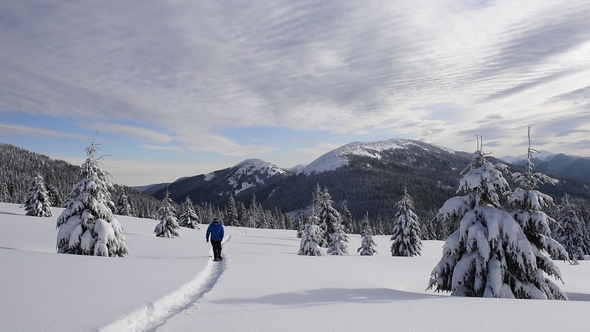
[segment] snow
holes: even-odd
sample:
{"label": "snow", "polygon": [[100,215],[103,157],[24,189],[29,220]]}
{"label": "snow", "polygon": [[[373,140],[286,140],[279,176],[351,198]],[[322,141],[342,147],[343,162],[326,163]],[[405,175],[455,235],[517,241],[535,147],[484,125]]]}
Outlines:
{"label": "snow", "polygon": [[[273,164],[267,162],[259,159],[247,159],[233,167],[238,169],[235,172],[227,181],[229,185],[233,187],[235,195],[243,191],[256,186],[258,184],[264,184],[264,179],[260,178],[257,173],[266,174],[267,177],[271,177],[278,174],[285,174],[286,171]],[[250,176],[254,175],[255,179],[254,183],[244,180],[243,176]]]}
{"label": "snow", "polygon": [[241,181],[239,189],[238,187],[235,187],[239,184],[234,184],[234,190],[233,194],[236,195],[243,191],[256,186],[257,185],[247,182],[242,182]]}
{"label": "snow", "polygon": [[251,175],[256,172],[267,173],[269,177],[278,174],[285,174],[286,171],[273,164],[260,159],[246,159],[234,167],[237,167],[236,176],[247,175]]}
{"label": "snow", "polygon": [[[390,139],[390,140],[367,142],[353,142],[342,146],[326,153],[315,160],[311,163],[304,167],[292,168],[297,173],[304,173],[308,175],[314,173],[320,173],[337,169],[338,168],[349,165],[349,160],[347,156],[353,155],[358,156],[366,156],[381,160],[383,151],[398,149],[405,149],[411,145],[417,146],[425,150],[429,150],[418,143],[420,142],[407,139]],[[430,144],[430,145],[454,154],[454,150]],[[407,157],[410,164],[414,162],[413,157]]]}
{"label": "snow", "polygon": [[391,139],[391,140],[368,142],[354,142],[344,145],[321,156],[305,167],[301,170],[306,174],[319,173],[336,169],[349,164],[349,161],[346,155],[366,156],[381,159],[381,152],[386,150],[401,149],[410,144],[414,144],[410,140],[398,139]]}
{"label": "snow", "polygon": [[208,181],[212,180],[215,176],[215,173],[213,172],[211,172],[204,175],[204,181]]}
{"label": "snow", "polygon": [[[54,217],[42,218],[25,216],[25,211],[17,205],[0,203],[0,295],[0,325],[3,331],[187,331],[195,330],[220,331],[380,331],[391,330],[418,331],[544,331],[548,330],[585,331],[590,324],[589,306],[590,288],[587,277],[590,273],[590,260],[580,261],[579,266],[557,261],[565,284],[558,283],[571,301],[515,300],[453,297],[425,290],[432,270],[442,255],[443,241],[423,241],[422,257],[393,257],[388,254],[369,256],[354,255],[313,257],[297,255],[300,240],[294,231],[226,227],[225,260],[212,263],[210,245],[204,241],[204,230],[179,228],[180,239],[157,238],[152,233],[157,221],[116,215],[116,219],[126,228],[124,233],[129,245],[129,255],[121,258],[56,254],[56,219],[63,209],[53,208]],[[380,248],[390,247],[389,236],[372,236]],[[354,249],[360,245],[360,235],[350,235],[349,246]]]}

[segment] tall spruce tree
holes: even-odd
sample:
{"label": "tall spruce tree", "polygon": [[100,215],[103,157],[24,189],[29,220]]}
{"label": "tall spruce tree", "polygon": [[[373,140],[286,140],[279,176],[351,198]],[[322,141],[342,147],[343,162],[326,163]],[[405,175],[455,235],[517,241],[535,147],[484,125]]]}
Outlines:
{"label": "tall spruce tree", "polygon": [[324,190],[320,190],[318,197],[314,199],[315,209],[317,209],[318,226],[320,227],[322,239],[321,247],[328,248],[333,241],[339,241],[344,238],[338,236],[334,236],[335,233],[343,233],[339,226],[341,223],[341,218],[339,213],[336,209],[332,207],[332,199],[326,187]]}
{"label": "tall spruce tree", "polygon": [[377,253],[376,249],[377,245],[374,240],[372,231],[368,217],[368,214],[366,214],[362,222],[362,230],[360,234],[361,236],[361,246],[357,250],[361,256],[371,256]]}
{"label": "tall spruce tree", "polygon": [[297,228],[297,237],[300,238],[302,237],[304,230],[307,218],[308,218],[303,211],[299,211],[296,215],[295,220],[295,224]]}
{"label": "tall spruce tree", "polygon": [[24,203],[24,207],[28,216],[47,217],[53,216],[50,200],[48,193],[45,187],[43,178],[40,174],[36,174],[33,178],[27,195],[26,201]]}
{"label": "tall spruce tree", "polygon": [[128,254],[127,242],[123,234],[123,228],[106,204],[110,197],[108,191],[111,185],[107,179],[108,173],[101,168],[101,158],[95,156],[98,149],[93,139],[92,144],[86,148],[87,158],[81,168],[81,180],[74,187],[66,203],[65,209],[57,219],[58,234],[57,239],[57,247],[58,253],[76,254],[80,255],[117,256],[121,257]]}
{"label": "tall spruce tree", "polygon": [[560,227],[557,227],[555,239],[562,244],[570,259],[576,261],[585,259],[585,246],[583,224],[579,217],[576,214],[576,208],[573,203],[570,202],[570,197],[566,194],[562,200],[561,204],[558,207],[558,212],[557,221]]}
{"label": "tall spruce tree", "polygon": [[230,195],[230,196],[228,204],[225,209],[226,221],[225,221],[228,226],[239,226],[238,217],[238,213],[233,195],[234,194]]}
{"label": "tall spruce tree", "polygon": [[0,183],[0,202],[3,202],[10,203],[12,200],[10,193],[8,189],[8,184],[4,182]]}
{"label": "tall spruce tree", "polygon": [[354,221],[351,213],[348,208],[347,204],[343,204],[340,210],[340,212],[343,228],[344,226],[344,231],[348,234],[354,234],[356,231],[354,227]]}
{"label": "tall spruce tree", "polygon": [[176,209],[173,202],[169,197],[169,193],[167,190],[166,194],[158,211],[158,219],[160,222],[155,226],[154,232],[157,237],[174,238],[180,236],[176,230],[179,228],[177,219],[176,214]]}
{"label": "tall spruce tree", "polygon": [[[535,257],[539,275],[546,274],[561,281],[561,274],[558,267],[551,258],[567,260],[567,253],[559,243],[552,238],[549,222],[556,222],[542,210],[553,206],[553,201],[551,197],[536,190],[539,184],[555,184],[557,181],[543,174],[533,172],[533,153],[539,153],[530,147],[530,128],[528,130],[529,143],[524,173],[516,172],[512,174],[514,182],[519,185],[509,197],[507,204],[514,206],[518,209],[511,214],[519,224],[531,245]],[[540,286],[540,290],[544,292],[548,299],[567,299],[566,295],[547,277]]]}
{"label": "tall spruce tree", "polygon": [[420,226],[417,215],[414,212],[414,205],[411,196],[407,193],[407,189],[404,189],[404,194],[399,202],[396,203],[397,212],[394,218],[394,223],[392,229],[391,241],[393,241],[391,248],[392,256],[413,256],[420,255],[422,246],[420,235],[421,235]]}
{"label": "tall spruce tree", "polygon": [[179,222],[179,226],[194,229],[199,229],[198,224],[199,218],[195,211],[193,202],[188,195],[184,201],[181,205],[180,209]]}
{"label": "tall spruce tree", "polygon": [[575,199],[570,197],[570,202],[574,204],[576,216],[578,216],[580,220],[583,233],[585,252],[586,255],[590,255],[590,200],[578,198]]}
{"label": "tall spruce tree", "polygon": [[474,154],[472,162],[463,172],[458,192],[465,192],[465,196],[457,196],[446,201],[438,213],[441,219],[456,217],[460,219],[459,229],[452,233],[445,243],[441,260],[432,271],[428,288],[437,291],[447,291],[456,296],[532,299],[547,299],[548,290],[544,289],[547,285],[544,276],[539,273],[532,247],[519,225],[510,214],[501,209],[499,200],[500,196],[509,192],[509,185],[502,175],[505,165],[492,165],[487,159],[478,141],[478,149]]}

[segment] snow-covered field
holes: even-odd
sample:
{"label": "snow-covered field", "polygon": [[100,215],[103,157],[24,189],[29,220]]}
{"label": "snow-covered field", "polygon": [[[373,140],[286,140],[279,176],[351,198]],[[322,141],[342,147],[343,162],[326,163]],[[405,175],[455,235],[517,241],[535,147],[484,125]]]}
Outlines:
{"label": "snow-covered field", "polygon": [[[587,331],[590,327],[590,261],[583,261],[578,265],[559,262],[565,284],[561,286],[571,301],[554,301],[460,298],[425,291],[431,271],[441,257],[443,241],[425,241],[422,256],[411,258],[391,257],[388,250],[390,245],[388,236],[375,236],[380,255],[371,257],[358,255],[317,257],[297,256],[299,241],[293,231],[226,227],[225,259],[221,262],[212,262],[210,246],[205,240],[205,224],[201,230],[180,229],[181,238],[171,239],[157,238],[152,234],[157,221],[144,219],[116,216],[126,230],[125,235],[130,246],[130,254],[124,258],[112,258],[55,254],[56,231],[54,222],[63,209],[53,208],[55,217],[45,218],[24,216],[25,211],[16,205],[0,203],[0,331],[346,331]],[[359,235],[351,235],[348,250],[354,254],[361,241]]]}

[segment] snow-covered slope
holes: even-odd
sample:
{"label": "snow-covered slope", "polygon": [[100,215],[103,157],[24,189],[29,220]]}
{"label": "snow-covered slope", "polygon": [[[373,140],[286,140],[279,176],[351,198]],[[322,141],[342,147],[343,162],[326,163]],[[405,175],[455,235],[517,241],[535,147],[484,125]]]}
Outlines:
{"label": "snow-covered slope", "polygon": [[231,186],[234,196],[245,190],[260,185],[264,185],[266,180],[276,175],[282,175],[287,173],[286,171],[271,163],[258,159],[247,159],[233,167],[227,179],[227,183]]}
{"label": "snow-covered slope", "polygon": [[565,283],[558,286],[569,295],[570,301],[517,300],[455,297],[425,291],[431,270],[441,258],[443,241],[424,241],[422,255],[415,257],[392,257],[388,252],[390,236],[375,236],[379,256],[360,256],[355,252],[361,240],[359,235],[350,235],[349,246],[350,256],[334,256],[314,257],[297,255],[299,241],[295,231],[226,227],[226,240],[223,247],[224,261],[211,261],[211,246],[204,241],[205,230],[179,229],[181,237],[174,239],[156,238],[152,232],[157,221],[130,217],[116,217],[126,229],[125,235],[130,247],[130,254],[123,258],[63,255],[55,253],[55,222],[62,209],[54,209],[54,218],[29,217],[15,204],[0,203],[0,331],[117,331],[252,331],[451,331],[455,332],[512,331],[587,331],[590,321],[588,311],[590,300],[590,260],[580,261],[579,266],[557,261]]}
{"label": "snow-covered slope", "polygon": [[155,194],[156,198],[162,198],[165,194],[165,189],[169,190],[171,199],[179,202],[188,196],[198,202],[200,197],[206,197],[206,201],[214,204],[217,203],[216,199],[222,201],[227,200],[231,194],[235,196],[248,191],[257,190],[293,174],[273,164],[260,159],[247,159],[232,167],[212,172],[207,174],[195,176],[176,181],[167,188],[159,191]]}
{"label": "snow-covered slope", "polygon": [[353,156],[365,156],[377,159],[381,159],[384,151],[399,149],[406,149],[410,146],[417,146],[427,150],[430,148],[442,149],[453,154],[454,151],[418,141],[406,139],[392,139],[388,140],[371,142],[353,142],[342,146],[323,155],[305,167],[301,172],[306,174],[319,173],[336,169],[349,164],[350,160]]}

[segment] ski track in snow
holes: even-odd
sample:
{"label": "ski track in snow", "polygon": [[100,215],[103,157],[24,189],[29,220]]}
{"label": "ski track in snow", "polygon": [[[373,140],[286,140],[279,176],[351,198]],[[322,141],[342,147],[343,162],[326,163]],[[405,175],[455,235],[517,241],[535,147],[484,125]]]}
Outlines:
{"label": "ski track in snow", "polygon": [[[165,323],[169,318],[182,312],[200,299],[213,288],[224,271],[226,263],[226,258],[220,262],[210,261],[205,268],[193,279],[175,291],[154,302],[151,302],[127,316],[120,319],[109,325],[99,329],[99,332],[142,332],[147,331],[152,332]],[[223,243],[229,242],[231,235]]]}

